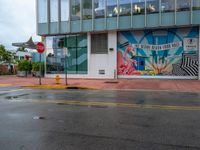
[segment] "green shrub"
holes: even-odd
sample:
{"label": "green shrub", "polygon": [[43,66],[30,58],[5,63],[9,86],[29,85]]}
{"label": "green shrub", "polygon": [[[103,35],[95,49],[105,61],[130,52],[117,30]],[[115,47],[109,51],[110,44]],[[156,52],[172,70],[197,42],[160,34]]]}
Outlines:
{"label": "green shrub", "polygon": [[22,60],[18,62],[17,69],[19,71],[31,71],[32,68],[31,63],[30,61],[26,60]]}
{"label": "green shrub", "polygon": [[44,69],[44,63],[43,62],[39,63],[41,62],[32,62],[32,71],[40,71],[40,63],[41,65],[41,71],[45,70]]}

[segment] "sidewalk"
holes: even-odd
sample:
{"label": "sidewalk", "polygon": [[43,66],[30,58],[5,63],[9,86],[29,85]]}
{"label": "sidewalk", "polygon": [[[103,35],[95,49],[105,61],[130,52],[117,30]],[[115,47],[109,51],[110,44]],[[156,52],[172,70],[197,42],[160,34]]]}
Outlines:
{"label": "sidewalk", "polygon": [[[70,86],[74,86],[98,89],[112,89],[133,90],[165,90],[169,91],[190,92],[199,92],[200,90],[200,81],[196,80],[168,80],[148,79],[128,79],[108,80],[104,80],[84,79],[68,79],[68,85]],[[29,77],[25,78],[21,78],[14,76],[0,76],[0,86],[37,86],[39,82],[38,80],[40,80],[37,78]],[[42,84],[47,86],[51,88],[55,87],[56,83],[55,84],[55,79],[51,78],[42,78]],[[65,80],[61,78],[61,84],[61,88],[65,86]]]}

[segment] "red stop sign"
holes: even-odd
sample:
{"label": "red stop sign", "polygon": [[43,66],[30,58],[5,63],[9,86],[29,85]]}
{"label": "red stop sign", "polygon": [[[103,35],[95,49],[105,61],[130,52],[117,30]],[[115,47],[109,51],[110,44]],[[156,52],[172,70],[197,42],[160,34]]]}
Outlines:
{"label": "red stop sign", "polygon": [[38,42],[36,46],[36,50],[39,51],[37,52],[41,54],[42,53],[45,51],[45,47],[43,43],[42,42]]}

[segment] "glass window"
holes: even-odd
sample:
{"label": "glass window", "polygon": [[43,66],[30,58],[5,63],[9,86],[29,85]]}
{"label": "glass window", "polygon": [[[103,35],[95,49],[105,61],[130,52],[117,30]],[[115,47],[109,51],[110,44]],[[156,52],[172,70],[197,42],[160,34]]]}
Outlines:
{"label": "glass window", "polygon": [[38,23],[47,23],[47,0],[38,0]]}
{"label": "glass window", "polygon": [[147,0],[146,4],[147,2],[146,7],[147,7],[146,10],[147,8],[147,13],[158,13],[159,11],[159,0]]}
{"label": "glass window", "polygon": [[161,0],[161,11],[164,12],[174,12],[175,8],[175,1],[173,0]]}
{"label": "glass window", "polygon": [[116,17],[118,13],[117,1],[115,0],[107,0],[107,17]]}
{"label": "glass window", "polygon": [[177,0],[177,11],[189,11],[190,9],[191,4],[190,6],[190,0]]}
{"label": "glass window", "polygon": [[131,0],[119,0],[119,12],[120,16],[127,16],[131,15]]}
{"label": "glass window", "polygon": [[94,0],[94,17],[97,18],[104,18],[105,16],[105,0]]}
{"label": "glass window", "polygon": [[132,1],[133,3],[133,14],[136,14],[134,15],[139,14],[144,14],[145,12],[145,0],[134,0]]}
{"label": "glass window", "polygon": [[61,21],[68,21],[69,19],[69,0],[61,0]]}
{"label": "glass window", "polygon": [[71,3],[71,20],[79,20],[80,18],[80,0],[72,0]]}
{"label": "glass window", "polygon": [[[57,36],[47,37],[46,40],[47,47],[46,58],[46,72],[49,74],[64,74],[67,67],[67,73],[70,74],[86,74],[87,72],[87,35],[74,35],[72,36]],[[66,52],[63,47],[67,47],[68,49],[67,58],[66,56]]]}
{"label": "glass window", "polygon": [[58,37],[55,36],[51,37],[47,37],[46,40],[47,49],[46,56],[46,72],[49,73],[55,74],[56,73],[63,73],[64,71],[64,64],[62,60],[63,58],[62,50],[58,45],[60,39],[64,37],[56,36]]}
{"label": "glass window", "polygon": [[58,22],[58,0],[51,0],[50,3],[50,17],[51,15],[50,21],[53,22]]}
{"label": "glass window", "polygon": [[200,0],[193,0],[193,10],[200,10]]}
{"label": "glass window", "polygon": [[92,0],[82,0],[83,10],[83,19],[87,20],[88,19],[92,19]]}

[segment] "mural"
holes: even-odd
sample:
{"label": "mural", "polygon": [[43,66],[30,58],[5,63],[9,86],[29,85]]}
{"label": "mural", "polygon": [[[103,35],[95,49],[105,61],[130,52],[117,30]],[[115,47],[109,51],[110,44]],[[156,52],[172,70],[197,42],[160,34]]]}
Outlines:
{"label": "mural", "polygon": [[136,31],[124,31],[118,33],[118,51],[117,55],[118,59],[118,75],[122,75],[155,76],[198,76],[198,57],[197,53],[198,47],[198,40],[199,32],[198,27],[193,27],[191,28],[181,28],[152,30]]}

